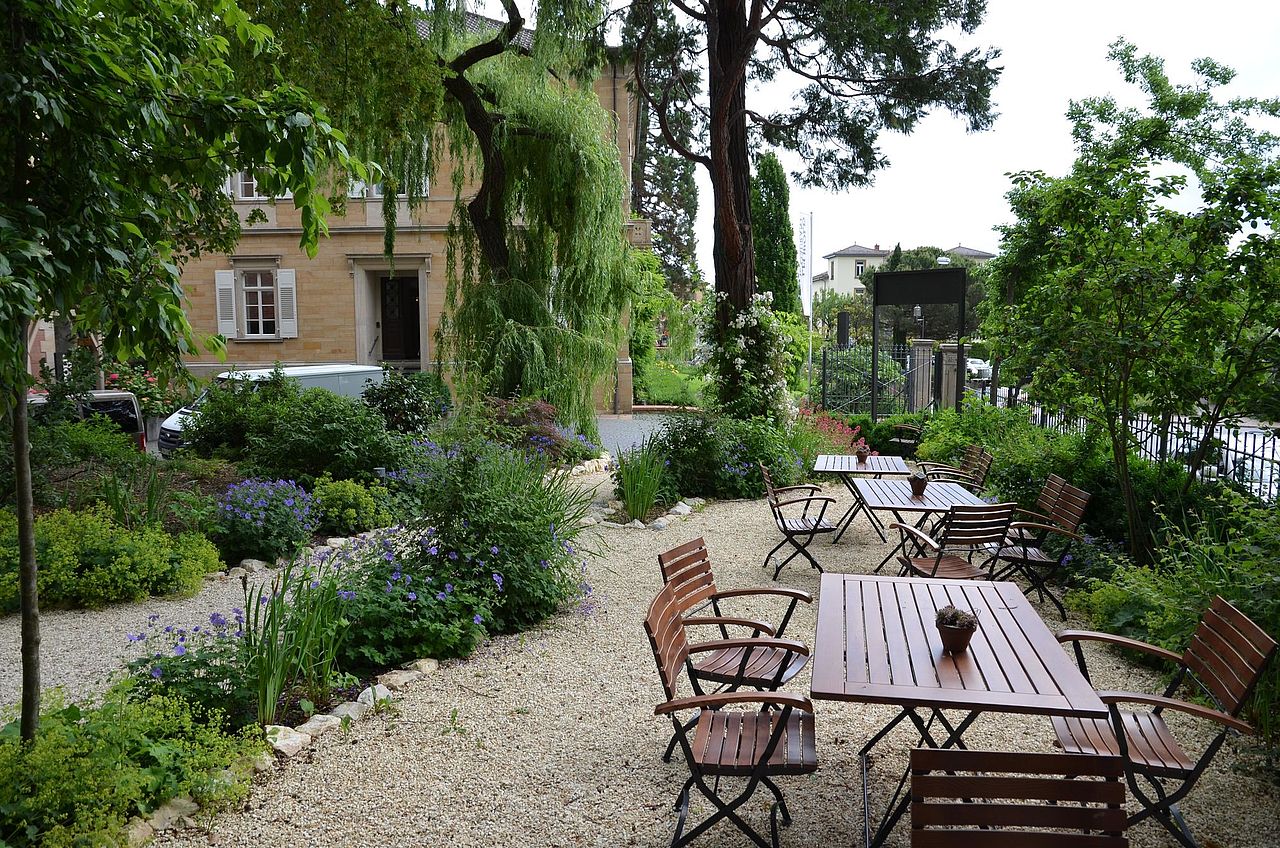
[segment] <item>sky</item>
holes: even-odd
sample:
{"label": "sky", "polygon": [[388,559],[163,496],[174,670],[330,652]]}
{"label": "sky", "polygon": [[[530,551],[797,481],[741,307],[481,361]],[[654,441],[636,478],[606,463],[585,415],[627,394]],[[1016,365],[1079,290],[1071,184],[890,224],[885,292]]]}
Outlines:
{"label": "sky", "polygon": [[[990,130],[970,135],[961,120],[942,112],[923,119],[910,135],[882,134],[881,147],[890,162],[869,187],[836,193],[792,187],[791,208],[795,223],[813,213],[813,273],[824,270],[822,256],[854,243],[890,249],[898,242],[906,249],[926,245],[947,249],[960,244],[994,253],[999,249],[997,226],[1012,220],[1004,195],[1011,185],[1005,174],[1035,168],[1053,175],[1067,173],[1074,158],[1066,112],[1070,100],[1110,94],[1139,103],[1137,88],[1126,85],[1106,56],[1109,43],[1124,35],[1140,52],[1161,56],[1173,82],[1192,82],[1191,60],[1208,56],[1237,70],[1237,78],[1227,90],[1231,95],[1280,96],[1280,1],[1232,0],[1217,3],[1137,0],[1079,0],[1069,3],[1017,0],[989,0],[983,26],[959,44],[998,47],[1004,70],[992,97],[999,116]],[[710,188],[703,168],[699,168],[698,258],[705,275],[712,277]],[[794,168],[798,160],[782,155],[784,165]],[[773,92],[762,92],[764,106]]]}

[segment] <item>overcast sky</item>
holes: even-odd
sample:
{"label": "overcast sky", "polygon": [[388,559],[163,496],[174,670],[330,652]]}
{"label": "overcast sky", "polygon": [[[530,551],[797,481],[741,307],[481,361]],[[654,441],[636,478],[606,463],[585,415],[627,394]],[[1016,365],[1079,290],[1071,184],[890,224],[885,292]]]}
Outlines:
{"label": "overcast sky", "polygon": [[[959,244],[997,253],[997,225],[1010,221],[1004,196],[1010,185],[1005,173],[1034,169],[1060,175],[1069,169],[1074,155],[1065,114],[1069,100],[1108,94],[1135,96],[1106,57],[1108,44],[1124,35],[1142,52],[1162,56],[1174,82],[1191,82],[1190,61],[1207,55],[1237,70],[1230,94],[1280,97],[1280,2],[1263,0],[1189,3],[1182,0],[1078,0],[1070,3],[989,0],[985,21],[973,37],[973,44],[999,47],[1004,70],[993,96],[998,117],[990,131],[968,135],[962,122],[942,112],[924,119],[911,135],[884,133],[880,144],[890,163],[869,187],[835,194],[792,187],[791,206],[794,219],[814,213],[814,273],[823,270],[822,256],[853,243],[890,249],[899,241],[905,249],[928,244],[947,249]],[[698,219],[699,260],[707,278],[712,278],[710,192],[704,169],[698,168],[701,200]]]}

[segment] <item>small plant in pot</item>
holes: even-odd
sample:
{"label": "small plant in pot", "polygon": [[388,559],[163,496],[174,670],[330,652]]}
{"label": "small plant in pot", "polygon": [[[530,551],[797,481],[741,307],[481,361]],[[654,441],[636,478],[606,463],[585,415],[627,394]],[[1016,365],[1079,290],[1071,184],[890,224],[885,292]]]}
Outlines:
{"label": "small plant in pot", "polygon": [[945,651],[953,655],[962,653],[966,650],[977,627],[977,616],[971,612],[959,609],[953,605],[948,605],[939,609],[936,616],[936,625]]}
{"label": "small plant in pot", "polygon": [[855,455],[859,464],[866,464],[871,454],[870,448],[865,441],[861,440],[855,445]]}
{"label": "small plant in pot", "polygon": [[922,497],[929,481],[925,471],[918,470],[908,477],[908,481],[911,488],[912,496],[917,498]]}

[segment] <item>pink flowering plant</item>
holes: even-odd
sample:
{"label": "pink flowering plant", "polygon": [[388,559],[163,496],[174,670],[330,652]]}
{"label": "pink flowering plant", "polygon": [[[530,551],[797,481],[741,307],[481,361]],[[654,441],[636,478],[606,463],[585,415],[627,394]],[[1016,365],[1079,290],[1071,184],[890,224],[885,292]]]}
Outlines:
{"label": "pink flowering plant", "polygon": [[165,382],[144,367],[128,365],[124,363],[104,366],[104,386],[109,389],[132,392],[138,398],[143,414],[150,417],[166,417],[183,404],[187,394],[172,380]]}

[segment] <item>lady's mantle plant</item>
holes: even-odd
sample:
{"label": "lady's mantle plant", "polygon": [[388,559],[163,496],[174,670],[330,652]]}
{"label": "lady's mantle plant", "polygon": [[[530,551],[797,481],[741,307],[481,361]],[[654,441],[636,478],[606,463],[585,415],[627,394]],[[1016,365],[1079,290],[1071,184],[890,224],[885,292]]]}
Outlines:
{"label": "lady's mantle plant", "polygon": [[708,380],[707,392],[716,410],[730,417],[740,419],[763,417],[783,426],[790,420],[790,409],[786,381],[788,356],[783,328],[771,308],[772,292],[757,293],[747,308],[731,315],[720,339],[715,315],[722,310],[735,311],[724,292],[716,295],[716,308],[702,313],[702,336],[709,342],[710,354],[707,364]]}

